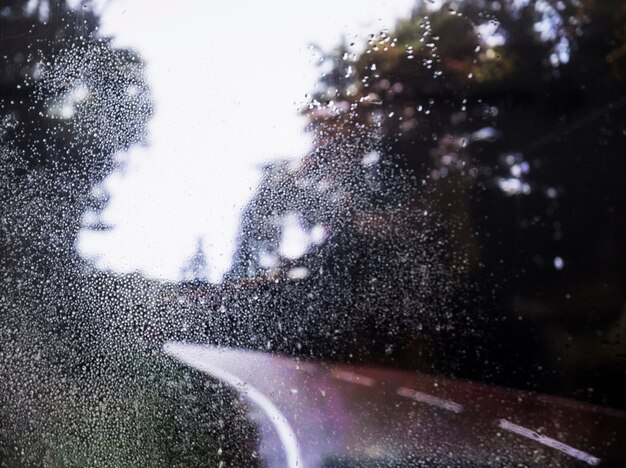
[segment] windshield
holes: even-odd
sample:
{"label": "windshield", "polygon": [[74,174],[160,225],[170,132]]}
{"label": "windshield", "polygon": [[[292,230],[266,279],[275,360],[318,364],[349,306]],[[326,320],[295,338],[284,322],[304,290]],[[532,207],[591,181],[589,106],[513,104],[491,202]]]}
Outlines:
{"label": "windshield", "polygon": [[626,462],[626,341],[626,207],[623,189],[626,135],[626,5],[620,0],[424,0],[292,3],[279,1],[230,3],[105,0],[0,0],[0,466],[153,467],[233,466],[308,467],[619,465]]}

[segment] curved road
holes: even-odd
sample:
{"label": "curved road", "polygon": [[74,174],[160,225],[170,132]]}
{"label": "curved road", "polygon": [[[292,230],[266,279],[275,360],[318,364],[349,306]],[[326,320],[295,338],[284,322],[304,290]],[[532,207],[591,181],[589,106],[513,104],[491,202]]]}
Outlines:
{"label": "curved road", "polygon": [[267,467],[344,467],[442,465],[482,466],[488,464],[499,466],[512,464],[569,466],[626,465],[626,413],[558,398],[411,372],[297,360],[267,353],[183,343],[171,342],[164,345],[165,352],[180,361],[234,388],[250,401],[252,415],[259,426],[261,437],[259,453]]}

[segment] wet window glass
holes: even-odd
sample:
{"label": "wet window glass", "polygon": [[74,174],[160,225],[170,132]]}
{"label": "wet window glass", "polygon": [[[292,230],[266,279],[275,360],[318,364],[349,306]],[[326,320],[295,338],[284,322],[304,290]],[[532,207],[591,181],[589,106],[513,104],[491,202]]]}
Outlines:
{"label": "wet window glass", "polygon": [[0,467],[229,467],[620,466],[626,463],[626,198],[624,194],[626,131],[626,4],[621,0],[435,0],[282,2],[146,2],[126,0],[0,0]]}

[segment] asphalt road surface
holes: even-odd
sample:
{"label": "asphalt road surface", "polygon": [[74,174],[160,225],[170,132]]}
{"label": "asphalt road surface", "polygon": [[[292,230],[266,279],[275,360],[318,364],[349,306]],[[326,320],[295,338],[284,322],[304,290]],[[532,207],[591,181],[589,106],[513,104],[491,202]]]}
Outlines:
{"label": "asphalt road surface", "polygon": [[267,467],[330,467],[490,466],[626,466],[626,413],[559,398],[417,373],[370,367],[361,367],[300,360],[259,352],[184,343],[171,342],[164,345],[165,352],[180,361],[234,388],[249,401],[252,415],[259,428],[261,437],[259,455]]}

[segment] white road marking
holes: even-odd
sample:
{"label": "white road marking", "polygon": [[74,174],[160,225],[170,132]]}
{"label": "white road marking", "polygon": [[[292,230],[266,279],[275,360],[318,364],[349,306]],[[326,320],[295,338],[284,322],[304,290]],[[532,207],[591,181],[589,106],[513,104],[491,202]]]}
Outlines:
{"label": "white road marking", "polygon": [[165,343],[164,350],[167,354],[196,369],[206,373],[228,384],[248,398],[262,410],[269,419],[277,432],[283,446],[289,468],[300,468],[304,466],[301,457],[295,433],[285,417],[269,398],[248,383],[200,357],[194,349],[188,345],[175,343]]}
{"label": "white road marking", "polygon": [[396,390],[398,395],[437,407],[456,413],[461,413],[463,410],[463,406],[455,402],[439,398],[435,396],[404,387],[400,387]]}
{"label": "white road marking", "polygon": [[538,433],[532,430],[503,419],[499,420],[499,427],[508,431],[535,441],[546,446],[553,448],[577,459],[585,462],[591,465],[599,465],[602,460],[585,452],[565,444],[559,441]]}
{"label": "white road marking", "polygon": [[369,387],[372,387],[375,383],[375,379],[348,371],[338,370],[333,370],[331,374],[334,378],[345,381]]}

